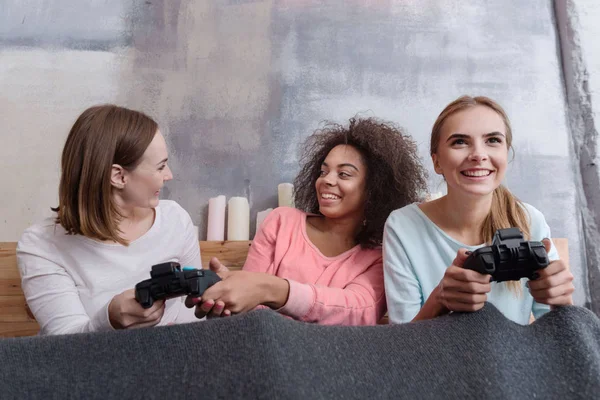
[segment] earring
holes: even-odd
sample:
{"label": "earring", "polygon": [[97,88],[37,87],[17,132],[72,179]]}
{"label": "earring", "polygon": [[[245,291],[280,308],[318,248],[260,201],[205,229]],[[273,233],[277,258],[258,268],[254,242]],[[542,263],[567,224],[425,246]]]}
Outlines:
{"label": "earring", "polygon": [[366,217],[363,221],[363,226],[366,226],[367,225],[367,221]]}

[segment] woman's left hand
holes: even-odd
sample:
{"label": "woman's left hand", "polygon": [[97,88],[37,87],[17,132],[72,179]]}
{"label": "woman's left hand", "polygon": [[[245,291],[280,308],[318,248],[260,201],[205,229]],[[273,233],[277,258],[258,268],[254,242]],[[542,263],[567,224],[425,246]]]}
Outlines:
{"label": "woman's left hand", "polygon": [[[552,306],[573,305],[572,293],[574,292],[574,286],[572,282],[574,278],[567,265],[563,260],[556,260],[550,262],[546,268],[537,271],[539,277],[528,282],[530,293],[536,302]],[[547,252],[550,252],[552,242],[548,239],[544,239],[543,242]]]}

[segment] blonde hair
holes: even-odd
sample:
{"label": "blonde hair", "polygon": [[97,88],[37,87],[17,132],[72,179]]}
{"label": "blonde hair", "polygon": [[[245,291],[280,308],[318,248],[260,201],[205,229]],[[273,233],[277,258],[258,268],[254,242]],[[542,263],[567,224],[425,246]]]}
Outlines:
{"label": "blonde hair", "polygon": [[122,218],[114,202],[112,194],[113,187],[110,182],[112,165],[117,164],[130,171],[138,165],[144,153],[156,134],[158,126],[155,121],[143,113],[114,105],[102,105],[89,108],[80,115],[71,129],[62,152],[58,207],[51,209],[57,213],[56,222],[62,225],[68,234],[79,234],[96,240],[112,240],[127,246],[127,241],[121,237],[118,224]]}
{"label": "blonde hair", "polygon": [[[481,237],[485,243],[490,244],[496,231],[503,228],[517,227],[522,231],[526,240],[530,240],[530,234],[529,217],[523,203],[517,198],[504,186],[501,185],[493,191],[492,205],[489,213],[483,223],[481,230]],[[468,96],[462,96],[447,105],[438,117],[433,126],[431,135],[430,148],[430,155],[437,154],[441,134],[441,130],[445,121],[452,115],[465,109],[477,106],[483,106],[493,110],[501,117],[504,123],[506,131],[506,144],[508,149],[512,149],[512,131],[509,119],[503,108],[497,103],[491,99],[483,96],[472,97]],[[509,289],[520,294],[520,283],[513,281],[507,282]]]}

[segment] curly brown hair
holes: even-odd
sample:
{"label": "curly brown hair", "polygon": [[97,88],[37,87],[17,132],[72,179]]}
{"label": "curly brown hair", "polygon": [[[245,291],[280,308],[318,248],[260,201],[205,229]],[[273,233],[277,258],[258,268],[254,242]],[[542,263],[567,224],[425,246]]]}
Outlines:
{"label": "curly brown hair", "polygon": [[351,118],[348,127],[333,123],[329,123],[309,136],[304,144],[301,160],[301,169],[294,181],[294,198],[296,207],[306,212],[320,214],[315,184],[321,170],[322,164],[331,150],[338,145],[350,145],[359,151],[367,168],[366,182],[367,198],[365,206],[366,223],[354,239],[364,248],[381,247],[385,222],[392,211],[420,200],[427,189],[427,174],[418,155],[416,142],[399,127],[392,123],[379,120],[375,118]]}

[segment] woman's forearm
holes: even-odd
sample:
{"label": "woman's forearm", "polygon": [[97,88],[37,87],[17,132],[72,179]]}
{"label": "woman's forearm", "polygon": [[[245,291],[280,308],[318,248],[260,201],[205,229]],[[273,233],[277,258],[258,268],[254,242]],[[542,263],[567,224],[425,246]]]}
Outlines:
{"label": "woman's forearm", "polygon": [[289,292],[289,282],[286,280],[273,275],[265,274],[264,289],[265,296],[264,300],[262,304],[269,307],[273,309],[278,309],[284,306],[288,300]]}
{"label": "woman's forearm", "polygon": [[416,321],[433,319],[433,318],[449,313],[449,311],[442,303],[440,297],[440,289],[438,285],[425,302],[423,306],[417,315],[413,318],[412,322]]}

